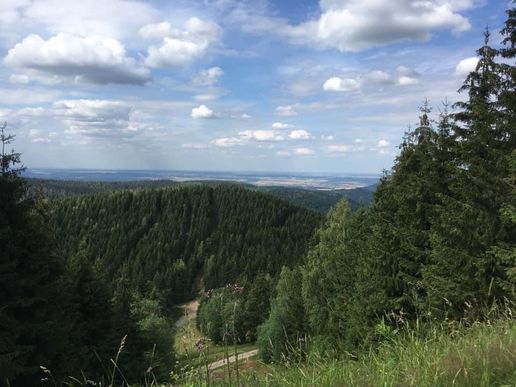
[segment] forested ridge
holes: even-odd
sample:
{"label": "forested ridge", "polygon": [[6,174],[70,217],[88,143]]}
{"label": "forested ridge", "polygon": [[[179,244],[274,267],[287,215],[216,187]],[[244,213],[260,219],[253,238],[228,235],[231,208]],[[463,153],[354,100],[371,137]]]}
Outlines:
{"label": "forested ridge", "polygon": [[47,198],[60,198],[121,190],[149,189],[154,188],[199,186],[198,185],[214,187],[223,186],[233,186],[270,194],[276,197],[289,200],[293,204],[317,211],[325,214],[343,198],[347,199],[355,210],[362,205],[366,206],[370,204],[376,185],[351,189],[317,190],[293,187],[258,186],[230,181],[203,181],[177,182],[169,180],[120,181],[109,182],[103,181],[77,181],[33,178],[29,178],[30,190],[34,192],[42,190]]}
{"label": "forested ridge", "polygon": [[53,202],[51,217],[58,232],[59,245],[66,256],[82,248],[89,259],[101,261],[109,278],[116,278],[122,269],[127,270],[132,285],[144,294],[158,292],[169,306],[192,299],[201,286],[212,288],[238,281],[251,280],[261,271],[275,276],[284,265],[291,267],[297,264],[305,253],[314,230],[321,222],[322,217],[315,212],[292,206],[288,202],[243,188],[231,186],[208,187],[203,185],[172,189],[126,191],[63,199]]}

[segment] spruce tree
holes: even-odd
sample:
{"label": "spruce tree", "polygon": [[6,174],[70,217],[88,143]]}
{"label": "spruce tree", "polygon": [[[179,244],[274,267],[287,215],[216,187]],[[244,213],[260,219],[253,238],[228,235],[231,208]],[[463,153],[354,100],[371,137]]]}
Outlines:
{"label": "spruce tree", "polygon": [[6,124],[1,127],[2,152],[0,156],[1,171],[0,180],[0,357],[0,367],[1,383],[24,386],[29,385],[37,385],[43,375],[40,370],[40,365],[53,371],[54,377],[58,378],[70,370],[69,365],[67,341],[70,333],[70,322],[67,312],[67,295],[64,266],[63,262],[55,253],[53,240],[44,203],[27,197],[27,187],[20,175],[23,168],[17,167],[20,163],[20,154],[6,149],[15,137],[6,133]]}
{"label": "spruce tree", "polygon": [[468,100],[455,105],[460,110],[455,116],[457,123],[454,128],[456,163],[449,193],[441,196],[442,204],[438,206],[431,234],[432,246],[432,262],[426,271],[426,282],[434,312],[456,318],[462,317],[467,313],[477,317],[482,306],[489,305],[494,301],[503,299],[505,293],[498,284],[504,275],[504,265],[489,251],[492,246],[511,237],[510,231],[500,218],[500,211],[509,191],[506,179],[509,171],[508,157],[514,146],[509,127],[513,124],[500,104],[500,96],[504,90],[503,74],[496,60],[499,51],[489,45],[490,34],[487,30],[484,35],[484,44],[477,52],[479,60],[476,70],[469,74],[460,90],[468,93]]}

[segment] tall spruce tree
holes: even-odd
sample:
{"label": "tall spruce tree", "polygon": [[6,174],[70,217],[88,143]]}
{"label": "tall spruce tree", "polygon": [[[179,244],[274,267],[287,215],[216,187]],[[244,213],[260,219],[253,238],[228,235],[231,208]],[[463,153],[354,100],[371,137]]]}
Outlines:
{"label": "tall spruce tree", "polygon": [[1,128],[0,137],[2,148],[0,156],[1,171],[0,182],[0,384],[5,384],[25,386],[38,384],[43,375],[40,370],[40,366],[51,369],[57,379],[69,370],[67,339],[69,335],[70,322],[66,312],[67,303],[64,276],[65,271],[63,261],[54,253],[54,245],[44,204],[27,196],[27,187],[20,175],[20,154],[6,149],[14,139],[14,135],[7,135],[5,123]]}
{"label": "tall spruce tree", "polygon": [[430,231],[434,215],[434,209],[439,200],[439,195],[447,190],[447,170],[442,165],[447,157],[446,150],[439,142],[443,142],[446,134],[443,122],[447,117],[441,117],[440,129],[439,133],[434,129],[429,117],[430,110],[427,101],[421,108],[420,125],[406,134],[400,147],[401,151],[395,162],[392,172],[383,178],[377,190],[371,210],[372,231],[368,241],[370,248],[366,249],[367,253],[375,255],[374,260],[363,260],[373,266],[381,282],[370,298],[378,302],[377,309],[379,315],[392,312],[402,312],[414,317],[424,302],[426,290],[422,282],[422,268],[430,262]]}
{"label": "tall spruce tree", "polygon": [[450,317],[461,318],[467,313],[476,318],[481,306],[490,305],[493,301],[502,299],[506,292],[498,285],[505,274],[504,265],[488,250],[499,242],[512,238],[510,231],[501,220],[500,211],[509,191],[506,178],[509,172],[508,157],[514,146],[509,121],[500,104],[500,97],[504,88],[503,75],[495,59],[500,52],[489,45],[490,35],[487,29],[484,35],[484,44],[477,52],[479,59],[476,69],[469,74],[460,90],[468,93],[468,101],[455,104],[460,111],[455,116],[457,123],[454,128],[455,138],[456,167],[449,193],[442,196],[442,203],[437,209],[437,215],[432,228],[432,264],[425,270],[431,306],[438,315],[443,313]]}

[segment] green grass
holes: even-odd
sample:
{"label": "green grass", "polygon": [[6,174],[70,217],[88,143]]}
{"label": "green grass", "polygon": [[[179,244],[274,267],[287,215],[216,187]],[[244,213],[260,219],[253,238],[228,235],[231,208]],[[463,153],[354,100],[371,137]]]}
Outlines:
{"label": "green grass", "polygon": [[[175,351],[177,358],[179,368],[187,366],[198,366],[204,364],[205,361],[201,352],[197,349],[196,344],[199,340],[205,338],[196,327],[195,318],[193,318],[182,327],[178,328],[175,340]],[[216,345],[208,341],[207,340],[204,352],[208,363],[211,363],[223,359],[225,356],[225,352],[228,351],[230,356],[234,354],[234,346],[230,345],[226,348],[220,345]],[[258,347],[253,344],[244,344],[242,345],[237,345],[237,352],[242,353],[256,349]]]}
{"label": "green grass", "polygon": [[[472,327],[456,329],[450,335],[450,330],[435,327],[423,334],[416,335],[414,331],[396,335],[374,350],[361,354],[357,360],[337,360],[313,356],[305,363],[288,366],[258,364],[253,369],[243,372],[243,384],[247,386],[405,386],[429,387],[440,386],[516,386],[516,321],[508,319],[491,324],[477,324]],[[216,381],[211,385],[227,385],[226,381]],[[203,384],[198,381],[189,385],[198,385]]]}

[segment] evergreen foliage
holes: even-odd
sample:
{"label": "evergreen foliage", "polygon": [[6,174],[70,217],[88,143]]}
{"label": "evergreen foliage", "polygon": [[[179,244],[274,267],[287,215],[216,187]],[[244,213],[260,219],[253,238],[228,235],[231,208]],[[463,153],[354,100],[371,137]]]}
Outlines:
{"label": "evergreen foliage", "polygon": [[125,267],[129,281],[134,289],[146,297],[159,297],[165,308],[193,298],[200,287],[201,276],[204,288],[214,288],[246,279],[253,280],[260,271],[276,275],[283,265],[293,266],[298,263],[305,252],[314,229],[320,224],[321,217],[317,213],[292,206],[284,201],[237,187],[221,187],[194,186],[175,189],[124,191],[64,199],[54,204],[53,219],[56,230],[60,230],[60,245],[67,254],[75,253],[83,240],[88,247],[87,255],[91,261],[100,258],[104,265],[110,281],[114,281],[121,268]]}
{"label": "evergreen foliage", "polygon": [[[48,225],[48,219],[43,202],[26,197],[26,185],[19,175],[21,169],[16,166],[20,163],[20,154],[13,152],[7,153],[5,148],[15,137],[6,133],[4,124],[1,129],[2,152],[0,159],[2,169],[0,177],[0,368],[1,383],[24,386],[37,384],[41,376],[40,365],[48,368],[67,363],[63,361],[69,353],[67,339],[71,323],[63,307],[68,304],[67,297],[64,262],[55,254],[53,237]],[[62,367],[56,377],[61,376],[69,369]]]}
{"label": "evergreen foliage", "polygon": [[258,343],[261,358],[266,361],[289,361],[289,362],[301,360],[306,346],[306,334],[305,314],[301,290],[301,271],[299,267],[291,269],[284,267],[281,272],[276,288],[276,295],[271,303],[271,309],[269,317],[265,323],[259,327],[258,334]]}

